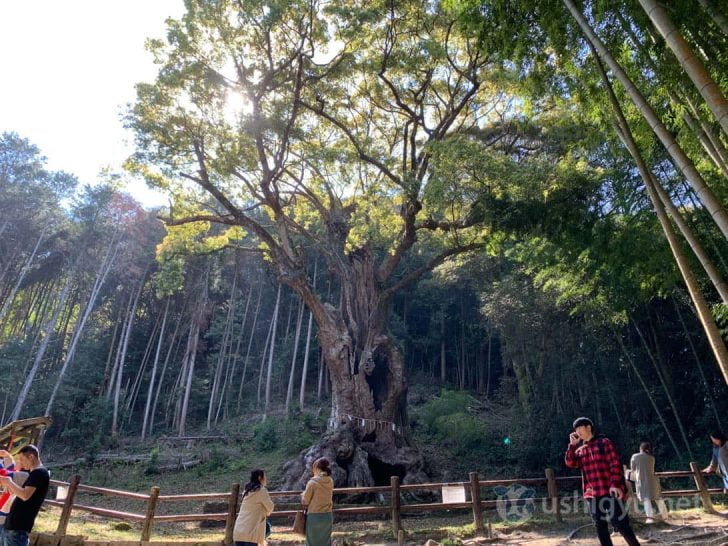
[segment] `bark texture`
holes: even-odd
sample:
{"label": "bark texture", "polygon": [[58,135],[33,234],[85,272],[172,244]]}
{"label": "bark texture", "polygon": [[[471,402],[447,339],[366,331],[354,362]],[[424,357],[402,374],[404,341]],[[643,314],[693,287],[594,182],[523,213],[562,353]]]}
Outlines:
{"label": "bark texture", "polygon": [[[405,483],[425,479],[423,460],[416,450],[410,446],[405,433],[407,424],[406,409],[407,383],[404,372],[405,362],[401,352],[388,332],[388,299],[377,278],[372,255],[364,248],[349,255],[349,275],[342,277],[340,306],[335,307],[314,297],[305,289],[299,292],[311,310],[319,327],[318,335],[324,361],[331,379],[332,407],[327,434],[315,445],[285,465],[284,480],[288,486],[297,487],[310,477],[310,464],[319,456],[331,457],[337,468],[333,476],[338,486],[367,485],[373,483],[389,483],[390,475],[399,475]],[[294,281],[289,283],[295,290],[300,286]]]}

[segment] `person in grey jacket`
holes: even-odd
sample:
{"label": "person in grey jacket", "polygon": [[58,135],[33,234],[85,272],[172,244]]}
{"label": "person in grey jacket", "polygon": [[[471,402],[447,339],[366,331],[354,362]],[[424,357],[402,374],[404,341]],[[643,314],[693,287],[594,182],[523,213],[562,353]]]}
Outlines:
{"label": "person in grey jacket", "polygon": [[702,470],[706,473],[718,472],[722,476],[724,492],[728,491],[728,438],[722,432],[718,431],[711,434],[710,438],[712,446],[712,457],[709,466]]}
{"label": "person in grey jacket", "polygon": [[661,487],[658,479],[655,473],[655,459],[653,454],[651,445],[647,442],[640,443],[640,452],[633,455],[630,462],[630,472],[632,480],[635,482],[635,486],[637,497],[643,504],[646,516],[647,516],[646,523],[654,523],[654,514],[652,501],[656,502],[661,519],[666,520],[668,516],[667,512],[667,508],[662,497]]}

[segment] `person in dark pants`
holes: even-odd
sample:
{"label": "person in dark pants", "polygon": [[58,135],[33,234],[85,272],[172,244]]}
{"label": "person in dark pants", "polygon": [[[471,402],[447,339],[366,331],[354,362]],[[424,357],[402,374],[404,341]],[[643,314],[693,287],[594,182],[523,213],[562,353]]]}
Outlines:
{"label": "person in dark pants", "polygon": [[630,546],[639,546],[639,542],[631,528],[624,502],[627,494],[623,471],[616,449],[612,441],[603,436],[594,436],[594,426],[591,420],[585,417],[579,417],[573,423],[574,432],[570,434],[568,447],[565,456],[566,467],[582,469],[583,494],[594,522],[601,546],[613,546],[609,531],[608,522],[612,524]]}
{"label": "person in dark pants", "polygon": [[46,496],[48,490],[50,477],[48,470],[43,466],[39,456],[39,450],[33,445],[27,445],[21,448],[16,458],[16,462],[19,467],[29,473],[23,486],[18,486],[10,476],[0,476],[0,485],[16,497],[6,518],[3,533],[2,546],[28,546],[30,533],[35,523],[35,519]]}

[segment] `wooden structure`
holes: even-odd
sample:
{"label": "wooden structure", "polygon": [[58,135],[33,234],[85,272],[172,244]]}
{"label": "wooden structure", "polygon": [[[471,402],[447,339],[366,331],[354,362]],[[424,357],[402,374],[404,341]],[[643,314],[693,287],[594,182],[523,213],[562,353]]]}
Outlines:
{"label": "wooden structure", "polygon": [[18,452],[24,445],[33,444],[37,444],[39,438],[43,431],[49,427],[52,421],[50,417],[46,416],[14,421],[13,421],[0,428],[0,447],[14,454]]}
{"label": "wooden structure", "polygon": [[[46,504],[62,508],[55,536],[55,546],[62,546],[69,519],[73,511],[82,511],[114,519],[140,522],[142,531],[139,542],[125,542],[122,546],[134,546],[148,543],[151,539],[154,524],[168,522],[225,521],[224,539],[212,545],[231,544],[234,524],[240,500],[240,484],[233,484],[229,492],[202,494],[182,494],[162,495],[158,487],[152,487],[148,494],[138,493],[91,486],[80,483],[80,477],[76,474],[68,483],[51,479],[51,485],[67,488],[65,500],[46,499]],[[399,476],[392,476],[390,486],[342,488],[334,489],[334,495],[372,494],[389,497],[389,502],[383,504],[341,507],[333,509],[336,516],[363,515],[391,516],[394,537],[403,536],[402,514],[468,509],[472,511],[476,530],[483,530],[483,510],[497,508],[503,500],[481,499],[482,488],[493,488],[497,486],[524,486],[537,487],[546,492],[546,496],[512,502],[542,502],[557,521],[561,521],[560,503],[566,499],[579,500],[573,493],[580,489],[581,476],[556,477],[552,469],[546,469],[543,478],[481,480],[477,473],[470,473],[468,481],[439,483],[401,484]],[[663,490],[663,497],[696,497],[706,511],[712,512],[711,495],[724,493],[721,488],[709,489],[696,464],[691,463],[692,470],[656,473],[659,479],[693,478],[696,489]],[[79,492],[131,499],[145,504],[144,512],[125,512],[78,503],[75,498]],[[218,513],[157,514],[159,504],[181,501],[227,501],[227,511]],[[469,500],[449,502],[410,503],[408,493],[427,491],[441,491],[443,487],[460,487],[469,493]],[[275,499],[293,499],[294,504],[299,502],[301,491],[271,491],[270,495]],[[299,507],[294,505],[291,509],[274,511],[271,518],[293,518]],[[86,541],[86,545],[101,546],[102,543]],[[568,494],[562,493],[565,486],[569,487]],[[54,546],[39,542],[36,546]]]}

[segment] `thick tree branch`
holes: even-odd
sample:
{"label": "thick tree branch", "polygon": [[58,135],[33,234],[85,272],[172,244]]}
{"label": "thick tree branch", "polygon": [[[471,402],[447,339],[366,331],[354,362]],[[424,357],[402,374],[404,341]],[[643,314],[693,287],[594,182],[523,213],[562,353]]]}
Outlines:
{"label": "thick tree branch", "polygon": [[315,114],[321,116],[341,130],[354,147],[360,159],[376,167],[399,187],[404,187],[402,180],[380,161],[366,153],[349,128],[343,123],[324,111],[322,106],[315,107],[300,99],[300,104]]}
{"label": "thick tree branch", "polygon": [[406,287],[411,285],[418,281],[423,275],[446,261],[450,257],[481,249],[485,247],[485,243],[472,243],[467,245],[454,247],[444,251],[430,259],[426,264],[412,271],[406,275],[396,283],[382,292],[382,299],[389,299],[398,292]]}
{"label": "thick tree branch", "polygon": [[166,225],[171,226],[177,226],[195,222],[207,222],[216,223],[234,226],[240,226],[240,222],[231,215],[222,216],[212,215],[193,215],[180,218],[173,218],[160,215],[156,217]]}

